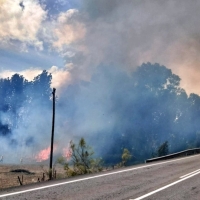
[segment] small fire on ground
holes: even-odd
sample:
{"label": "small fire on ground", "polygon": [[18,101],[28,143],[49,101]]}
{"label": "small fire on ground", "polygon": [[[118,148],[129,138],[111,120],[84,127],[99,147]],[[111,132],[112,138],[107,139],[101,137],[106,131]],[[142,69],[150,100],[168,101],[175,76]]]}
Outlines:
{"label": "small fire on ground", "polygon": [[64,147],[62,156],[68,160],[70,160],[71,156],[72,156],[72,152],[71,148],[67,147],[68,148],[65,148]]}
{"label": "small fire on ground", "polygon": [[[50,156],[50,146],[42,150],[36,155],[35,154],[34,159],[38,162],[40,162],[48,160]],[[72,152],[71,148],[67,147],[65,148],[63,148],[62,151],[62,156],[68,160],[70,160],[71,156],[72,156]],[[55,152],[57,148],[55,145],[54,149],[54,153]]]}
{"label": "small fire on ground", "polygon": [[35,160],[38,162],[41,162],[49,159],[50,155],[50,147],[47,148],[42,150],[35,156]]}

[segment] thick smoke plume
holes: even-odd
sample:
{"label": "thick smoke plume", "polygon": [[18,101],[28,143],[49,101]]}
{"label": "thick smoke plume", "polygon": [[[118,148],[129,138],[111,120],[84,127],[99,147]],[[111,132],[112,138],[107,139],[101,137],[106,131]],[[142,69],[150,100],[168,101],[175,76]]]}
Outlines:
{"label": "thick smoke plume", "polygon": [[[108,66],[113,65],[119,66],[127,70],[133,71],[138,66],[145,62],[161,63],[171,69],[182,78],[181,86],[185,88],[188,94],[192,92],[200,94],[199,85],[199,78],[200,73],[199,66],[200,62],[198,54],[199,50],[199,23],[198,19],[200,16],[199,12],[200,4],[199,0],[189,1],[185,0],[181,1],[177,0],[171,0],[167,1],[163,0],[157,1],[158,0],[150,1],[146,0],[142,1],[136,0],[132,1],[124,0],[125,1],[112,0],[108,1],[104,0],[84,0],[80,12],[71,16],[71,22],[73,19],[77,23],[81,23],[82,30],[85,34],[84,37],[68,46],[67,53],[73,52],[75,56],[68,57],[66,53],[66,63],[73,63],[74,69],[71,71],[74,78],[83,79],[87,80],[98,65],[103,64]],[[63,47],[67,44],[64,42]]]}
{"label": "thick smoke plume", "polygon": [[[200,94],[198,78],[200,74],[199,65],[199,16],[200,1],[196,0],[192,1],[160,0],[148,1],[108,0],[83,0],[80,9],[71,9],[58,15],[51,26],[45,27],[48,23],[45,19],[46,13],[41,8],[41,17],[39,22],[49,31],[44,40],[55,50],[61,53],[65,60],[65,65],[62,69],[54,66],[49,71],[53,77],[52,81],[50,74],[41,72],[48,81],[42,81],[40,76],[33,80],[23,80],[25,87],[22,93],[16,92],[16,85],[10,84],[14,80],[8,79],[2,79],[1,88],[11,88],[8,94],[2,89],[2,96],[1,120],[0,126],[1,130],[2,154],[6,158],[14,152],[19,155],[30,157],[49,146],[51,129],[51,86],[56,86],[58,90],[56,108],[56,125],[55,142],[57,146],[57,155],[61,154],[71,139],[77,140],[84,136],[94,148],[96,153],[104,157],[107,163],[118,163],[123,148],[128,148],[134,156],[135,162],[148,158],[155,152],[159,145],[168,140],[171,152],[199,146],[199,137],[200,129],[198,121],[200,101],[198,94]],[[37,29],[32,40],[35,45],[45,34],[41,29]],[[16,154],[9,160],[16,162]],[[160,63],[165,66],[147,63]],[[40,37],[36,36],[39,30],[41,33]],[[10,37],[18,37],[15,35],[10,33]]]}
{"label": "thick smoke plume", "polygon": [[[108,164],[119,162],[123,148],[128,148],[134,156],[133,162],[138,162],[150,157],[155,153],[159,145],[166,141],[169,142],[171,152],[182,150],[191,147],[197,147],[200,145],[199,140],[200,127],[197,118],[199,114],[200,97],[192,93],[189,97],[180,86],[180,77],[172,73],[170,69],[160,65],[148,63],[134,69],[136,69],[133,73],[129,73],[119,67],[113,66],[102,66],[97,67],[90,80],[77,82],[65,87],[57,98],[56,109],[55,156],[63,155],[63,152],[67,156],[66,149],[70,140],[78,140],[83,136],[94,149],[97,155],[102,156]],[[2,99],[1,118],[1,140],[4,141],[2,148],[2,155],[10,155],[13,151],[18,155],[28,158],[34,158],[39,161],[40,155],[48,157],[48,147],[50,142],[51,124],[51,90],[50,86],[51,82],[51,75],[44,71],[31,82],[28,82],[18,75],[14,75],[11,79],[2,79],[1,84],[2,88],[1,92],[3,96],[8,98]],[[7,90],[3,89],[7,86]],[[6,91],[8,94],[2,93]]]}

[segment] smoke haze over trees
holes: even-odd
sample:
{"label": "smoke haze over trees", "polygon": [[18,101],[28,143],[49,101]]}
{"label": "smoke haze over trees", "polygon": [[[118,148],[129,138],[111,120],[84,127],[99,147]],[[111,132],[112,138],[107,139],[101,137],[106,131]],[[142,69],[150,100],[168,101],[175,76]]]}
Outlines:
{"label": "smoke haze over trees", "polygon": [[[70,140],[77,140],[81,137],[84,137],[94,149],[96,155],[104,157],[105,163],[111,164],[121,162],[121,153],[124,148],[129,149],[132,156],[133,162],[138,162],[151,157],[161,144],[168,140],[169,152],[174,152],[193,147],[200,147],[200,125],[198,117],[200,116],[200,97],[195,94],[187,95],[184,89],[180,87],[180,77],[176,75],[169,69],[164,66],[157,64],[146,63],[137,68],[134,72],[129,73],[121,68],[114,66],[99,66],[97,68],[89,81],[78,81],[62,89],[62,93],[57,97],[56,108],[55,144],[57,149],[57,153],[67,146]],[[0,80],[0,126],[1,154],[10,154],[14,153],[30,155],[37,150],[45,148],[49,145],[50,141],[52,108],[51,107],[51,85],[52,75],[44,71],[32,81],[28,81],[22,76],[16,74],[9,78]]]}

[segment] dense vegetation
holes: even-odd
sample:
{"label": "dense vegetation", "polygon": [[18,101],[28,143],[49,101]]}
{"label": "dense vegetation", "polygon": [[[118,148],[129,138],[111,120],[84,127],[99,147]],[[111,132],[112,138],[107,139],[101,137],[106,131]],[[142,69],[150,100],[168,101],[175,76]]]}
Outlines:
{"label": "dense vegetation", "polygon": [[[90,81],[79,81],[63,89],[61,94],[57,100],[57,108],[56,112],[57,122],[57,129],[62,130],[66,135],[67,140],[82,136],[94,147],[94,150],[97,155],[103,157],[105,164],[115,164],[121,162],[121,156],[125,147],[130,151],[132,162],[138,162],[157,154],[160,146],[161,155],[165,151],[170,153],[194,147],[200,147],[200,125],[199,121],[200,111],[200,97],[196,94],[187,95],[184,89],[180,87],[180,77],[172,73],[170,69],[160,65],[147,63],[139,67],[133,73],[128,73],[117,67],[110,67],[102,66],[97,68]],[[32,82],[28,82],[24,77],[16,74],[11,79],[0,79],[0,111],[1,109],[0,133],[1,137],[7,137],[10,145],[17,145],[17,139],[14,140],[12,136],[21,124],[27,127],[27,132],[30,131],[28,127],[30,123],[28,116],[32,109],[36,110],[39,106],[38,117],[43,108],[51,110],[50,98],[51,94],[51,75],[45,71],[37,76]],[[27,146],[34,141],[34,136],[28,137],[25,137]],[[62,126],[62,121],[68,121],[67,126]],[[35,145],[39,142],[35,140]]]}
{"label": "dense vegetation", "polygon": [[72,176],[84,174],[97,172],[102,171],[103,167],[103,160],[100,158],[96,158],[96,160],[93,156],[94,152],[93,153],[92,147],[88,146],[84,138],[81,138],[77,145],[72,140],[70,143],[69,151],[70,155],[68,160],[67,158],[67,160],[63,157],[58,158],[57,162],[65,166],[64,167],[64,168],[66,171],[67,176]]}

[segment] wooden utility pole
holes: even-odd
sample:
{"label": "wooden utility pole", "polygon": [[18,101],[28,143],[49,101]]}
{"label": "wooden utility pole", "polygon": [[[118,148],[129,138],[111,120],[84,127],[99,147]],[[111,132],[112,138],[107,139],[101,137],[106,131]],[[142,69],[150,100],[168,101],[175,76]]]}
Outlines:
{"label": "wooden utility pole", "polygon": [[52,124],[52,128],[51,143],[50,157],[50,161],[49,174],[49,178],[51,181],[52,177],[52,168],[53,154],[53,150],[54,136],[54,131],[55,117],[55,94],[56,90],[57,89],[53,88],[53,93],[52,91],[53,99],[53,111]]}

